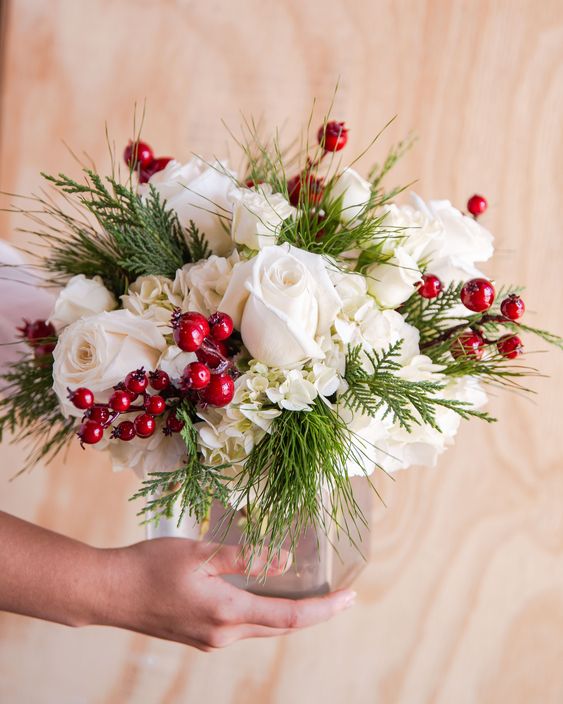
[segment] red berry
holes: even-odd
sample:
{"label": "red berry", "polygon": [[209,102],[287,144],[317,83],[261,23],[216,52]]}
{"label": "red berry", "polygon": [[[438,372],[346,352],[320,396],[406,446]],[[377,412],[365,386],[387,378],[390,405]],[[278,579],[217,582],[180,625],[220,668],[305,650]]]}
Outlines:
{"label": "red berry", "polygon": [[508,359],[514,359],[521,355],[523,350],[523,344],[520,338],[515,335],[506,335],[497,340],[497,349],[500,355]]}
{"label": "red berry", "polygon": [[182,384],[185,388],[199,390],[203,389],[210,383],[211,375],[210,368],[201,362],[191,362],[184,370],[182,380]]}
{"label": "red berry", "polygon": [[75,407],[82,410],[86,410],[90,408],[94,405],[94,395],[92,391],[84,387],[80,387],[73,391],[68,390],[68,397]]}
{"label": "red berry", "polygon": [[82,443],[91,444],[97,444],[103,437],[103,428],[101,424],[92,420],[88,420],[82,423],[77,433]]}
{"label": "red berry", "polygon": [[103,425],[109,420],[110,414],[108,408],[105,406],[93,406],[87,411],[86,415],[89,420],[95,421]]}
{"label": "red berry", "polygon": [[517,320],[525,313],[525,305],[523,300],[516,294],[510,294],[508,298],[504,299],[501,304],[500,308],[502,315],[511,320]]}
{"label": "red berry", "polygon": [[134,420],[134,426],[136,433],[139,437],[145,438],[149,437],[154,433],[156,426],[156,422],[153,416],[147,413],[144,413],[137,416]]}
{"label": "red berry", "polygon": [[210,325],[207,319],[201,314],[197,312],[189,312],[182,314],[179,323],[181,324],[189,322],[195,324],[200,328],[203,335],[205,337],[209,336],[210,332]]}
{"label": "red berry", "polygon": [[153,162],[154,156],[152,148],[147,144],[141,141],[134,142],[130,141],[124,151],[124,160],[128,167],[132,169],[139,167],[144,168],[148,167]]}
{"label": "red berry", "polygon": [[207,349],[199,349],[196,351],[196,355],[199,361],[206,365],[211,369],[217,368],[228,356],[228,345],[223,341],[209,344]]}
{"label": "red berry", "polygon": [[144,392],[146,390],[148,383],[148,379],[143,367],[127,374],[125,378],[125,385],[127,390],[137,395]]}
{"label": "red berry", "polygon": [[[41,345],[46,338],[56,337],[56,332],[54,326],[50,323],[44,320],[37,320],[33,322],[30,322],[24,319],[23,325],[17,328],[22,334],[22,336],[32,348]],[[53,350],[55,345],[53,343]]]}
{"label": "red berry", "polygon": [[209,384],[202,393],[202,398],[207,404],[218,407],[222,407],[227,405],[232,401],[234,394],[234,380],[227,374],[212,375]]}
{"label": "red berry", "polygon": [[168,374],[162,370],[157,370],[149,373],[150,385],[154,390],[161,391],[167,388],[170,384],[170,379]]}
{"label": "red berry", "polygon": [[334,152],[339,151],[345,147],[348,137],[348,130],[345,126],[345,122],[331,121],[319,128],[318,135],[318,142],[323,147],[326,152]]}
{"label": "red berry", "polygon": [[178,327],[174,328],[173,335],[174,341],[183,352],[194,352],[200,348],[203,343],[205,336],[201,331],[201,327],[196,323],[189,322],[180,322]]}
{"label": "red berry", "polygon": [[175,412],[173,412],[167,417],[166,426],[170,432],[175,433],[179,432],[183,429],[184,425],[184,421],[182,419],[178,418]]}
{"label": "red berry", "polygon": [[152,415],[159,415],[163,413],[166,409],[166,404],[165,400],[162,396],[158,395],[154,395],[152,396],[148,396],[145,398],[144,405],[146,411]]}
{"label": "red berry", "polygon": [[464,357],[468,357],[476,359],[480,359],[483,354],[484,341],[481,335],[470,330],[459,335],[452,343],[450,350],[454,358]]}
{"label": "red berry", "polygon": [[488,206],[487,200],[483,196],[475,194],[468,200],[467,205],[467,211],[475,217],[477,217],[485,212]]}
{"label": "red berry", "polygon": [[292,205],[296,207],[303,201],[311,205],[318,205],[322,200],[324,193],[324,186],[323,179],[317,178],[310,174],[305,174],[292,177],[287,184],[289,200]]}
{"label": "red berry", "polygon": [[462,288],[460,297],[463,305],[471,311],[480,313],[490,308],[494,300],[495,294],[495,289],[491,282],[482,278],[478,278],[468,281]]}
{"label": "red berry", "polygon": [[155,174],[161,171],[166,167],[169,162],[173,160],[172,157],[157,157],[145,167],[142,168],[139,174],[139,182],[144,183],[148,182],[151,177]]}
{"label": "red berry", "polygon": [[135,427],[133,422],[125,420],[120,423],[114,430],[111,437],[117,438],[123,441],[130,441],[136,436],[136,432]]}
{"label": "red berry", "polygon": [[418,292],[421,297],[428,299],[434,299],[439,295],[443,287],[442,283],[437,276],[430,274],[424,274],[421,282],[418,287]]}
{"label": "red berry", "polygon": [[118,389],[114,391],[109,400],[109,406],[115,411],[122,413],[128,410],[131,404],[131,400],[129,395],[127,391]]}
{"label": "red berry", "polygon": [[213,339],[217,342],[225,340],[229,338],[233,331],[233,322],[231,318],[227,313],[217,312],[209,317],[210,334]]}
{"label": "red berry", "polygon": [[35,359],[47,356],[52,354],[56,346],[56,343],[46,343],[42,344],[37,344],[33,346],[34,355]]}
{"label": "red berry", "polygon": [[245,181],[245,186],[248,188],[253,188],[263,183],[263,181],[261,180],[255,180],[250,178]]}

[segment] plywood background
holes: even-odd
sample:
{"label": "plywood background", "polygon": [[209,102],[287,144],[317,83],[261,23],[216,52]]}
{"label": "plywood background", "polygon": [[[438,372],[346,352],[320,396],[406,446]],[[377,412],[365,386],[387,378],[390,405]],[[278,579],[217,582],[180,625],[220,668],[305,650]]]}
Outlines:
{"label": "plywood background", "polygon": [[[5,191],[30,192],[39,186],[38,170],[77,172],[60,140],[89,153],[103,170],[108,164],[103,122],[120,146],[129,137],[134,102],[147,99],[146,137],[165,155],[224,154],[228,142],[219,118],[237,127],[240,111],[261,118],[267,127],[286,122],[288,136],[307,118],[314,96],[324,110],[340,76],[334,115],[350,123],[350,154],[358,152],[393,113],[400,116],[372,157],[382,157],[385,146],[415,128],[421,139],[396,176],[420,179],[417,189],[424,197],[448,197],[461,206],[474,190],[488,195],[491,205],[485,221],[497,236],[498,256],[489,271],[496,279],[526,284],[530,321],[562,331],[563,263],[563,5],[560,0],[199,0],[11,0],[4,5],[0,186]],[[436,469],[411,471],[379,483],[388,508],[378,506],[371,563],[358,582],[359,605],[333,621],[285,640],[244,642],[212,656],[142,636],[106,629],[72,630],[11,615],[0,615],[0,701],[10,704],[98,704],[211,702],[215,704],[350,703],[560,704],[563,700],[563,477],[561,442],[562,357],[550,352],[533,358],[552,378],[535,384],[540,394],[533,402],[512,396],[494,398],[491,409],[502,418],[495,428],[471,424]],[[119,545],[142,538],[126,499],[135,486],[133,476],[113,475],[98,455],[73,450],[67,459],[10,483],[8,478],[23,452],[3,445],[0,508],[98,545]],[[1,236],[17,240],[14,220],[3,216]]]}

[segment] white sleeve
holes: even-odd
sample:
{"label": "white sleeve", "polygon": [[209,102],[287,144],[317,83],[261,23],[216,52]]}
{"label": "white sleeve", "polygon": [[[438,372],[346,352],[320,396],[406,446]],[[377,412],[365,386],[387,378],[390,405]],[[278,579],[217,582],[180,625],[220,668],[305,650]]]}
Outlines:
{"label": "white sleeve", "polygon": [[54,295],[41,286],[40,276],[30,268],[20,253],[5,241],[0,238],[0,375],[5,369],[7,364],[18,359],[22,352],[26,350],[25,343],[13,344],[5,344],[17,342],[19,338],[17,327],[21,325],[24,318],[30,321],[49,318],[54,304]]}

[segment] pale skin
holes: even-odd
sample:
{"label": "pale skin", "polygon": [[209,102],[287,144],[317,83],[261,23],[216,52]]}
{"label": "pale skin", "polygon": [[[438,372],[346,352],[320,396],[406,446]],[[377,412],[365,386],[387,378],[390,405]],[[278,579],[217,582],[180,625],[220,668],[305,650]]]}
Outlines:
{"label": "pale skin", "polygon": [[[221,546],[178,538],[165,538],[137,543],[123,548],[99,549],[0,512],[0,609],[74,627],[96,625],[117,627],[192,646],[203,651],[212,651],[243,639],[285,635],[322,622],[353,605],[355,593],[349,590],[341,590],[328,595],[296,601],[254,595],[231,585],[221,578],[221,574],[246,573],[247,564],[238,546]],[[282,573],[288,564],[285,555],[268,570],[270,575]],[[252,562],[251,574],[257,574],[264,568],[265,554]]]}

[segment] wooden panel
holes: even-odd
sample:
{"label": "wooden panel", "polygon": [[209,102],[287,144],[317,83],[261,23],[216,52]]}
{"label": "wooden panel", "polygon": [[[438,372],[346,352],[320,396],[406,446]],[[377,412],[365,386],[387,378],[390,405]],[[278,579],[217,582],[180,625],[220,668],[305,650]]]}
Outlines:
{"label": "wooden panel", "polygon": [[[104,142],[104,120],[119,146],[129,137],[134,102],[148,99],[144,134],[164,154],[223,154],[228,143],[219,118],[237,127],[240,111],[261,118],[266,128],[284,122],[288,136],[305,120],[316,95],[319,115],[328,104],[337,78],[341,77],[334,114],[350,123],[350,153],[358,152],[393,113],[399,117],[372,156],[380,159],[386,145],[415,128],[421,140],[399,168],[398,179],[420,178],[416,189],[425,197],[449,197],[459,206],[477,189],[492,202],[485,221],[497,236],[498,255],[488,271],[500,280],[526,283],[530,321],[562,331],[563,203],[563,6],[559,0],[340,0],[138,1],[12,0],[9,6],[2,105],[1,188],[24,193],[39,187],[38,170],[78,170],[60,140],[88,152],[102,170],[109,162]],[[561,357],[551,351],[536,360],[553,379],[534,384],[540,394],[532,401],[514,396],[495,397],[490,407],[502,420],[494,428],[471,424],[435,470],[410,471],[378,482],[388,508],[378,505],[372,559],[358,583],[359,606],[331,622],[288,639],[242,643],[212,656],[137,635],[100,628],[75,631],[10,615],[0,617],[0,701],[31,704],[157,702],[164,704],[207,701],[222,704],[305,702],[485,704],[554,704],[563,701],[563,536],[561,442]],[[2,446],[1,508],[98,545],[119,545],[142,537],[127,497],[134,488],[133,476],[113,475],[100,456],[73,448],[67,459],[8,484],[9,473],[21,460],[22,450]],[[2,236],[17,240],[16,219],[2,217]]]}

